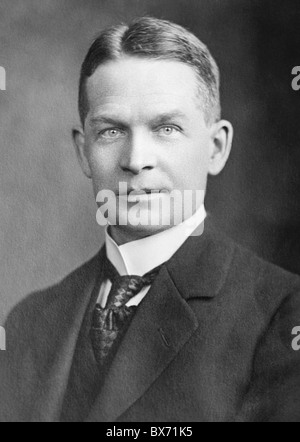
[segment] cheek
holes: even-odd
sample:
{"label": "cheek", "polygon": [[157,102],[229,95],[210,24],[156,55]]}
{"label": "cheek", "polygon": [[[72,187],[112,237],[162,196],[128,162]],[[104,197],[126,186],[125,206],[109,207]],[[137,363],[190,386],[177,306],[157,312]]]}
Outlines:
{"label": "cheek", "polygon": [[176,168],[176,174],[175,178],[178,188],[181,184],[181,188],[190,189],[204,189],[205,187],[208,173],[209,159],[209,151],[207,142],[202,143],[196,142],[187,147],[177,158],[172,161],[174,171]]}
{"label": "cheek", "polygon": [[93,177],[93,178],[102,179],[110,177],[114,174],[116,164],[116,160],[111,154],[111,153],[97,147],[92,146],[89,152],[89,158],[88,158]]}

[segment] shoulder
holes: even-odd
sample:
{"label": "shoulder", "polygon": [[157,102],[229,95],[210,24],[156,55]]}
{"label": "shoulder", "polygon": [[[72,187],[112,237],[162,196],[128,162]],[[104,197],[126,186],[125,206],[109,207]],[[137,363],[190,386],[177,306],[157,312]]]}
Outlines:
{"label": "shoulder", "polygon": [[[257,255],[256,253],[240,244],[221,231],[217,226],[210,215],[205,225],[204,236],[206,236],[210,245],[214,250],[214,255],[232,256],[231,265],[233,271],[251,274],[260,276],[260,281],[265,282],[269,284],[273,282],[276,286],[279,282],[279,287],[282,285],[292,284],[300,285],[300,276],[287,271],[280,267],[265,260]],[[198,249],[201,250],[200,242]],[[202,241],[200,237],[198,241]]]}
{"label": "shoulder", "polygon": [[252,365],[252,373],[249,384],[249,389],[245,397],[241,415],[243,421],[287,422],[300,420],[300,351],[297,351],[299,340],[296,333],[300,328],[300,277],[289,272],[277,266],[267,262],[240,246],[235,244],[235,252],[232,265],[236,275],[243,273],[250,275],[252,280],[249,284],[251,296],[247,299],[248,303],[256,306],[251,311],[255,312],[257,320],[261,324],[256,342]]}
{"label": "shoulder", "polygon": [[255,302],[259,310],[267,320],[273,314],[285,303],[293,302],[294,303],[300,300],[300,276],[294,274],[285,270],[278,266],[266,261],[253,252],[242,246],[214,228],[213,230],[209,229],[208,235],[213,245],[214,253],[220,257],[215,262],[225,262],[227,257],[228,266],[225,286],[232,292],[236,292],[238,296]]}
{"label": "shoulder", "polygon": [[51,310],[51,305],[54,305],[67,295],[76,291],[80,286],[84,286],[85,282],[98,264],[101,257],[99,254],[94,257],[73,271],[59,282],[52,286],[42,290],[34,292],[28,295],[12,309],[7,318],[5,326],[6,331],[9,336],[27,334],[29,329],[28,325],[35,323],[38,314],[49,309]]}
{"label": "shoulder", "polygon": [[292,273],[274,264],[263,259],[253,252],[229,239],[227,241],[233,245],[234,249],[234,258],[232,264],[236,271],[245,272],[249,273],[257,277],[256,284],[263,290],[271,290],[273,293],[282,290],[292,291],[295,289],[300,289],[300,276]]}

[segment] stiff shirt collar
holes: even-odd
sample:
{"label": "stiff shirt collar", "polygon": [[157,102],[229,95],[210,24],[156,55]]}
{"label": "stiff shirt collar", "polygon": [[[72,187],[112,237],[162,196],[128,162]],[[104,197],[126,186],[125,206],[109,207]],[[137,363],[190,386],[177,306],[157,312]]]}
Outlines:
{"label": "stiff shirt collar", "polygon": [[169,260],[193,232],[205,219],[207,214],[203,204],[190,218],[177,225],[166,230],[153,235],[118,246],[110,235],[107,226],[105,234],[106,252],[108,258],[116,268],[121,276],[128,275],[135,275],[142,276],[149,271],[165,262]]}

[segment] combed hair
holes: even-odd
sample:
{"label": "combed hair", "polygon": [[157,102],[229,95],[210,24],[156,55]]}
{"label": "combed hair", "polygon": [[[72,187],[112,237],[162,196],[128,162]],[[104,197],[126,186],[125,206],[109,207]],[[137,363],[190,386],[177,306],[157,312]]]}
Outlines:
{"label": "combed hair", "polygon": [[220,93],[220,76],[218,66],[206,46],[193,34],[184,28],[169,21],[148,17],[143,17],[135,20],[128,25],[118,25],[107,29],[100,33],[92,44],[86,56],[81,69],[79,88],[79,114],[83,126],[89,110],[89,106],[86,88],[87,79],[92,76],[98,67],[106,62],[119,60],[126,55],[150,59],[179,61],[192,67],[197,74],[200,97],[204,102],[205,121],[209,124],[219,120],[221,116]]}

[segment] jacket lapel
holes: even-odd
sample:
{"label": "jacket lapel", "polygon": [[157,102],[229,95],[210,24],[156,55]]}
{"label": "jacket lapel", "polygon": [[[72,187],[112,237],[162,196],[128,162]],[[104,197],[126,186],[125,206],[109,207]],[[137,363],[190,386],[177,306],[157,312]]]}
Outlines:
{"label": "jacket lapel", "polygon": [[170,363],[198,326],[197,320],[192,311],[174,286],[168,274],[166,266],[164,266],[150,290],[138,309],[113,361],[101,392],[87,420],[89,422],[109,422],[114,421],[120,416],[135,402],[140,398]]}
{"label": "jacket lapel", "polygon": [[[202,236],[191,236],[162,268],[157,278],[146,296],[140,305],[120,346],[110,369],[101,392],[92,409],[87,421],[92,422],[111,422],[116,420],[143,395],[168,366],[199,327],[198,321],[188,301],[193,298],[212,299],[219,293],[226,279],[232,258],[233,250],[229,250],[224,255],[224,246],[215,240],[209,222]],[[208,315],[202,315],[200,332],[204,334],[213,320],[215,310],[210,308]]]}
{"label": "jacket lapel", "polygon": [[64,282],[56,301],[43,311],[37,320],[36,329],[39,333],[43,331],[44,341],[38,334],[36,342],[32,343],[34,354],[35,366],[40,368],[37,374],[38,384],[38,390],[35,394],[36,398],[31,421],[59,421],[62,405],[68,382],[71,367],[78,337],[84,316],[94,288],[97,283],[97,279],[101,280],[102,263],[104,250],[102,249],[100,254],[78,271],[73,274]]}

